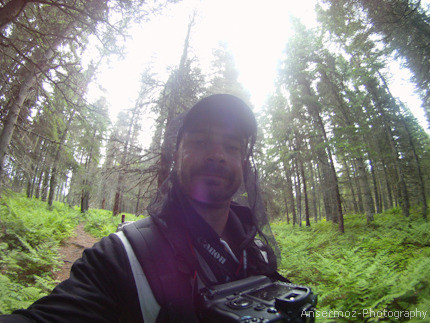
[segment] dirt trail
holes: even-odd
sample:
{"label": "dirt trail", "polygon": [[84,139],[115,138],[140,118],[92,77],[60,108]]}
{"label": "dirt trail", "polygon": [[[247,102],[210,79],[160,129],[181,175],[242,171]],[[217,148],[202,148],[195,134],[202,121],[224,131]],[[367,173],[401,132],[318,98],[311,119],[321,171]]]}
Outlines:
{"label": "dirt trail", "polygon": [[76,235],[70,238],[60,246],[59,250],[60,258],[63,263],[63,265],[60,270],[54,273],[54,279],[60,282],[68,278],[70,273],[70,269],[74,261],[81,257],[84,249],[87,248],[92,247],[99,239],[93,237],[84,231],[84,223],[80,223],[77,227],[75,231]]}

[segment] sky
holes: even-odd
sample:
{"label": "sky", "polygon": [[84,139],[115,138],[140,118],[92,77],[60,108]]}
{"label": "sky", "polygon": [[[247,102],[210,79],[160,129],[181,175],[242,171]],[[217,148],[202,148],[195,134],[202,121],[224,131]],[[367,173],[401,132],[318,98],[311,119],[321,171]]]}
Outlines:
{"label": "sky", "polygon": [[[235,62],[240,74],[240,80],[251,93],[251,100],[255,106],[261,106],[273,85],[277,64],[290,34],[288,15],[302,13],[306,18],[315,17],[313,10],[313,0],[302,0],[299,7],[295,1],[271,0],[265,0],[263,6],[261,1],[237,0],[184,0],[179,3],[171,6],[169,10],[150,22],[134,28],[130,33],[133,38],[128,42],[126,60],[112,60],[108,66],[104,66],[98,77],[100,85],[105,88],[107,98],[111,105],[111,115],[115,116],[119,110],[133,106],[139,86],[139,75],[150,61],[156,71],[166,74],[167,67],[178,65],[183,47],[190,15],[196,7],[198,12],[195,26],[192,31],[190,55],[196,55],[203,66],[209,66],[212,59],[212,50],[216,48],[220,41],[226,41],[235,58]],[[92,95],[96,97],[99,93],[95,84],[92,88]]]}
{"label": "sky", "polygon": [[[190,16],[193,10],[197,9],[196,23],[192,30],[190,55],[198,56],[201,66],[209,66],[212,56],[212,51],[220,41],[225,41],[234,55],[236,65],[240,74],[239,80],[251,94],[251,101],[256,109],[262,106],[273,87],[278,62],[281,57],[291,31],[288,15],[297,16],[309,28],[316,24],[316,15],[314,11],[314,0],[270,0],[260,1],[238,0],[184,0],[172,6],[163,15],[153,18],[150,22],[136,26],[129,33],[133,36],[127,42],[125,59],[112,60],[102,68],[98,76],[98,82],[105,90],[104,95],[109,102],[111,119],[114,123],[117,114],[122,109],[133,107],[138,92],[140,75],[146,65],[152,64],[154,70],[167,79],[168,75],[167,68],[178,65],[181,56]],[[405,101],[424,128],[428,128],[420,101],[414,93],[413,87],[408,81],[411,75],[393,68],[393,77],[395,81],[389,85],[393,94]],[[97,84],[92,84],[89,95],[95,98],[102,94]]]}

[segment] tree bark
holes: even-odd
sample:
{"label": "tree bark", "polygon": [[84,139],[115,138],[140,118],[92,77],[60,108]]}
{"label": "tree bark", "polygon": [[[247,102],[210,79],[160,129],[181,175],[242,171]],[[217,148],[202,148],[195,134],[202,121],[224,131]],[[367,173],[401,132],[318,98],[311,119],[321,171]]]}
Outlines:
{"label": "tree bark", "polygon": [[8,24],[16,18],[20,14],[27,4],[27,3],[31,1],[25,0],[10,0],[10,1],[6,3],[3,7],[0,8],[0,30],[1,30]]}

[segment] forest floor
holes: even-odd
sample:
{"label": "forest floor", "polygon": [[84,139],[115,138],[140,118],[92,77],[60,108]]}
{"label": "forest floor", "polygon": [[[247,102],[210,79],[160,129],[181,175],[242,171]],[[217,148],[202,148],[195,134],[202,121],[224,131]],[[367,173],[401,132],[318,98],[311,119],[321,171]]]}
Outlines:
{"label": "forest floor", "polygon": [[84,250],[86,248],[92,247],[99,239],[95,238],[84,231],[84,223],[80,223],[77,227],[75,231],[75,235],[67,240],[61,245],[59,249],[60,259],[63,263],[63,264],[59,271],[55,272],[54,279],[60,282],[68,278],[69,278],[70,270],[72,265],[77,259],[81,257]]}

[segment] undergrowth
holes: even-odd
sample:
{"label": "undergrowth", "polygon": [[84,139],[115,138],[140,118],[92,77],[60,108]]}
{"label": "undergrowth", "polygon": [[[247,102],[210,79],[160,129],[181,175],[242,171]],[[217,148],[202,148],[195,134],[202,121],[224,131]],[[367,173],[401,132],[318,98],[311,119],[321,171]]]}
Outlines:
{"label": "undergrowth", "polygon": [[[272,229],[280,246],[283,258],[279,271],[295,283],[310,286],[318,295],[318,313],[331,313],[332,321],[325,316],[318,317],[316,322],[368,321],[400,321],[408,319],[403,316],[397,318],[380,316],[379,313],[398,313],[402,311],[430,311],[430,225],[412,212],[410,218],[404,218],[398,208],[376,216],[372,225],[368,226],[364,215],[345,215],[345,234],[339,233],[335,225],[328,222],[321,222],[308,227],[294,227],[282,222],[272,223]],[[85,230],[94,236],[100,238],[114,232],[121,220],[121,216],[113,217],[111,211],[91,209],[83,216],[77,208],[71,208],[56,202],[52,208],[48,208],[46,203],[35,199],[28,199],[21,195],[5,193],[0,202],[0,314],[6,314],[17,308],[24,308],[51,291],[56,284],[51,275],[59,266],[57,249],[60,243],[72,235],[78,221],[85,221]],[[133,221],[141,218],[127,213],[126,220]]]}
{"label": "undergrowth", "polygon": [[[122,218],[121,215],[116,216],[112,216],[112,211],[99,209],[90,209],[84,214],[86,224],[84,228],[86,232],[90,233],[93,237],[101,238],[106,236],[116,231],[119,223],[121,223]],[[144,217],[145,216],[136,216],[132,214],[125,214],[125,221],[135,221]]]}
{"label": "undergrowth", "polygon": [[[92,209],[82,215],[77,207],[72,208],[54,201],[53,207],[49,208],[46,203],[36,199],[29,199],[22,195],[11,192],[5,192],[1,198],[0,209],[0,314],[7,314],[18,308],[26,308],[36,300],[49,293],[58,282],[54,281],[52,274],[62,265],[59,261],[58,248],[61,243],[73,234],[78,222],[85,221],[85,231],[97,238],[101,238],[115,232],[122,216],[113,217],[111,211]],[[130,214],[126,214],[125,221],[134,221],[140,218]]]}
{"label": "undergrowth", "polygon": [[49,293],[56,284],[51,274],[59,268],[58,251],[59,244],[73,234],[74,229],[78,223],[80,214],[74,210],[60,203],[54,202],[53,207],[48,208],[47,203],[36,199],[29,199],[22,195],[10,192],[4,192],[0,204],[0,314],[10,313],[14,309],[26,307],[39,298]]}
{"label": "undergrowth", "polygon": [[[363,321],[372,322],[380,320],[393,321],[407,320],[412,311],[422,314],[426,311],[428,320],[430,305],[430,224],[414,213],[408,218],[403,217],[399,209],[394,209],[389,212],[375,215],[374,224],[368,226],[364,215],[345,215],[345,234],[338,233],[336,225],[326,222],[314,224],[310,227],[294,227],[282,222],[272,224],[272,229],[281,248],[282,260],[279,271],[295,283],[310,286],[318,295],[318,317],[327,319],[331,315],[335,322],[350,321]],[[318,322],[325,321],[319,318]]]}

